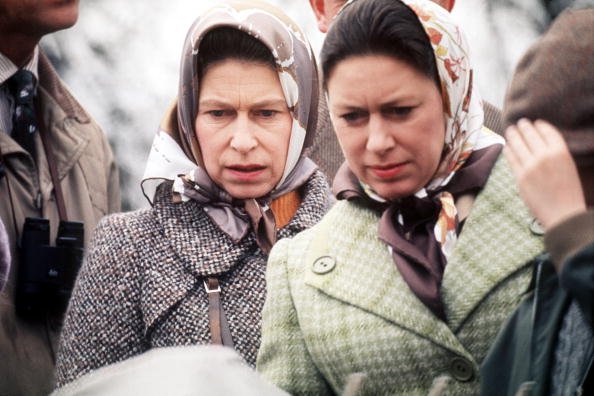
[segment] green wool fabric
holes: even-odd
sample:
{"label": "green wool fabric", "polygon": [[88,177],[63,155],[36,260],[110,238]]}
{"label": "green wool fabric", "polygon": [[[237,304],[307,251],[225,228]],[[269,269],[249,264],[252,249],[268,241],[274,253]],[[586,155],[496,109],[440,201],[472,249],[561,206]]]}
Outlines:
{"label": "green wool fabric", "polygon": [[[292,394],[338,394],[344,390],[349,374],[361,373],[365,376],[360,394],[390,394],[427,395],[437,377],[450,377],[444,394],[470,395],[479,393],[478,369],[502,323],[517,305],[530,280],[529,260],[543,250],[542,237],[531,232],[532,218],[518,196],[513,177],[505,160],[500,158],[494,168],[487,184],[477,198],[445,270],[441,289],[448,320],[441,321],[411,292],[394,263],[387,246],[377,237],[379,214],[354,203],[339,201],[318,225],[291,238],[279,241],[270,254],[267,272],[268,297],[264,307],[262,341],[257,366],[266,378]],[[320,257],[326,265],[320,268]]]}

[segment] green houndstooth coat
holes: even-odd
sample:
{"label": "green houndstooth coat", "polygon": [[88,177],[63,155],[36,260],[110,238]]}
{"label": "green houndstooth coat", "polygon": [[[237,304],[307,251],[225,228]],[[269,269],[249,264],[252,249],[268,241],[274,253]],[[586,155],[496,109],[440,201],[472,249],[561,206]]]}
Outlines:
{"label": "green houndstooth coat", "polygon": [[500,158],[487,184],[476,200],[444,273],[442,290],[448,321],[440,321],[412,293],[398,271],[385,244],[377,238],[379,214],[347,201],[339,201],[317,226],[276,244],[270,256],[267,272],[267,298],[264,309],[262,338],[257,367],[269,380],[293,394],[329,394],[342,392],[350,374],[362,373],[365,377],[359,390],[368,395],[387,394],[427,395],[437,377],[446,376],[448,384],[443,394],[477,394],[479,390],[479,366],[503,321],[515,308],[530,279],[530,270],[526,263],[542,250],[542,238],[531,231],[531,217],[517,194],[513,178],[505,161]]}

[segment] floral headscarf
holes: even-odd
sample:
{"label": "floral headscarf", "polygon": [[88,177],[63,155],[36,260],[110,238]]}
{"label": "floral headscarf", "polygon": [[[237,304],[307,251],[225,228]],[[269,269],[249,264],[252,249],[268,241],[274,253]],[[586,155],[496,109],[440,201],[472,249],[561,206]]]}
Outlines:
{"label": "floral headscarf", "polygon": [[[445,146],[437,171],[429,183],[418,191],[413,196],[391,202],[379,196],[368,186],[357,180],[345,163],[339,171],[334,184],[334,190],[339,199],[363,198],[384,209],[379,229],[379,237],[389,245],[399,270],[415,294],[439,316],[444,317],[443,305],[439,296],[439,290],[444,266],[456,243],[459,227],[455,198],[464,193],[482,188],[504,143],[504,139],[483,126],[483,116],[482,103],[473,80],[473,71],[468,54],[468,46],[464,35],[445,9],[430,0],[403,0],[404,4],[413,10],[424,28],[434,52],[440,82],[446,122]],[[342,12],[358,0],[351,0],[343,6]]]}
{"label": "floral headscarf", "polygon": [[[159,131],[153,143],[143,180],[160,179],[174,180],[174,197],[178,202],[193,199],[202,203],[208,216],[236,243],[246,235],[251,227],[255,232],[260,247],[267,252],[275,242],[276,234],[274,219],[269,205],[272,200],[302,186],[316,169],[315,164],[304,156],[304,152],[313,142],[317,118],[318,94],[318,81],[315,57],[307,40],[296,24],[279,10],[266,3],[258,1],[242,1],[218,4],[199,17],[190,28],[185,41],[181,63],[180,78],[177,108],[177,122],[173,131]],[[266,197],[241,200],[235,199],[213,182],[205,170],[194,125],[198,110],[200,80],[198,66],[198,56],[201,40],[209,31],[221,27],[234,28],[250,35],[262,42],[272,52],[287,105],[293,118],[288,154],[281,180]]]}

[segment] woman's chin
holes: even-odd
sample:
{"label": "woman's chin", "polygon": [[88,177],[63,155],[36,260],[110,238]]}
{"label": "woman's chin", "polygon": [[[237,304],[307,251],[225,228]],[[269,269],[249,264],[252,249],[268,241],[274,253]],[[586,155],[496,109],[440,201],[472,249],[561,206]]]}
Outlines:
{"label": "woman's chin", "polygon": [[246,199],[259,198],[264,196],[268,194],[273,188],[267,185],[257,184],[239,184],[237,185],[233,185],[223,186],[226,191],[235,199]]}
{"label": "woman's chin", "polygon": [[409,184],[405,184],[398,182],[393,182],[389,183],[370,183],[369,185],[377,195],[387,200],[393,200],[406,197],[413,195],[422,188],[422,186],[415,188]]}

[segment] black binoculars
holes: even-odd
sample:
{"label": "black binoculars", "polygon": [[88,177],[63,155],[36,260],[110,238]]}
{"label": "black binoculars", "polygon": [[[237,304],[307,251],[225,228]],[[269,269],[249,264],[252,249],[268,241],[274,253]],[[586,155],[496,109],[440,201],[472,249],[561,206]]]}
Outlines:
{"label": "black binoculars", "polygon": [[19,261],[16,290],[16,304],[17,312],[20,316],[31,319],[53,317],[61,317],[66,310],[73,286],[84,255],[84,227],[82,222],[60,221],[55,246],[50,246],[50,223],[48,219],[38,218],[26,218],[23,228],[19,253]]}

